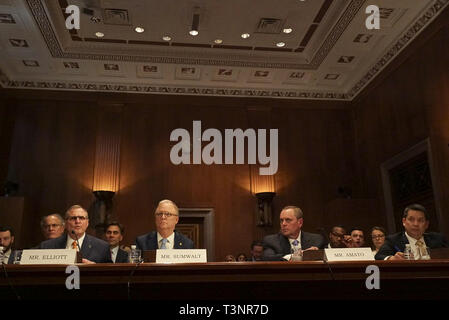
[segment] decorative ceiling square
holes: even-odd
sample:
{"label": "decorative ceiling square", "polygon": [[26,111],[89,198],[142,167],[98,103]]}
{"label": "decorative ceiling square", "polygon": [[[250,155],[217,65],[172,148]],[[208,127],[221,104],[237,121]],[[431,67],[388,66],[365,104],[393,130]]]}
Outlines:
{"label": "decorative ceiling square", "polygon": [[[304,99],[351,100],[365,87],[437,16],[449,5],[449,0],[379,0],[375,1],[359,0],[258,0],[256,6],[254,0],[177,0],[175,5],[170,1],[136,0],[24,0],[8,1],[2,0],[0,6],[0,84],[3,88],[19,88],[88,91],[176,94]],[[373,4],[379,7],[380,29],[369,30],[365,23],[370,14],[365,9]],[[80,9],[80,29],[66,28],[66,20],[72,18],[65,8],[73,5]]]}

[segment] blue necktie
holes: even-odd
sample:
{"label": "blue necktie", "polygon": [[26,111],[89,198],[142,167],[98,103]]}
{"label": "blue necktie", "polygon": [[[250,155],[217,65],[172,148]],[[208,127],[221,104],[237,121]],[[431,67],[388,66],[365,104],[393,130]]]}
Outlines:
{"label": "blue necktie", "polygon": [[163,237],[162,242],[160,249],[167,249],[166,244],[167,244],[167,240],[168,239],[164,238]]}

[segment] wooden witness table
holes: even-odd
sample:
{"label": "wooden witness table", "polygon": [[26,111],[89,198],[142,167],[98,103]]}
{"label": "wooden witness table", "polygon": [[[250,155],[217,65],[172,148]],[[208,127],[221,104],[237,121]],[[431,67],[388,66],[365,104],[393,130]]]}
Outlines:
{"label": "wooden witness table", "polygon": [[[69,274],[65,273],[66,265],[5,265],[0,278],[0,300],[15,299],[18,294],[22,300],[47,299],[129,299],[159,300],[163,296],[164,300],[179,301],[252,301],[319,300],[423,299],[449,299],[449,258],[423,261],[390,261],[342,262],[326,263],[322,261],[282,262],[231,262],[195,264],[166,264],[144,263],[137,266],[132,264],[111,264],[79,265],[80,275],[80,290],[68,290],[64,284]],[[370,274],[364,273],[369,265],[379,266],[380,276],[380,290],[367,290],[365,282]],[[5,272],[9,275],[6,279]]]}

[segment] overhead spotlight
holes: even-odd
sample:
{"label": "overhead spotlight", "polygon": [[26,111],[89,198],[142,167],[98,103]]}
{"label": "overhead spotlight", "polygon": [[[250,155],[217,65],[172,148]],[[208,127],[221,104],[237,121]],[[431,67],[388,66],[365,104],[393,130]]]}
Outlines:
{"label": "overhead spotlight", "polygon": [[95,35],[99,38],[100,38],[104,37],[104,33],[100,32],[96,32]]}
{"label": "overhead spotlight", "polygon": [[250,37],[250,34],[248,33],[244,33],[240,36],[244,39],[246,39]]}
{"label": "overhead spotlight", "polygon": [[289,34],[290,33],[293,31],[292,28],[284,28],[283,31],[283,33]]}
{"label": "overhead spotlight", "polygon": [[279,42],[275,44],[277,45],[275,46],[280,47],[284,47],[286,45],[285,42]]}
{"label": "overhead spotlight", "polygon": [[214,43],[217,44],[222,44],[223,42],[223,40],[221,39],[218,39],[214,40]]}
{"label": "overhead spotlight", "polygon": [[192,26],[190,31],[189,32],[190,35],[195,36],[199,34],[199,22],[200,18],[199,11],[199,7],[195,7],[194,10],[192,22]]}
{"label": "overhead spotlight", "polygon": [[165,41],[170,41],[173,39],[169,36],[164,36],[161,38]]}
{"label": "overhead spotlight", "polygon": [[136,27],[135,30],[137,33],[143,33],[145,31],[144,28],[140,27]]}

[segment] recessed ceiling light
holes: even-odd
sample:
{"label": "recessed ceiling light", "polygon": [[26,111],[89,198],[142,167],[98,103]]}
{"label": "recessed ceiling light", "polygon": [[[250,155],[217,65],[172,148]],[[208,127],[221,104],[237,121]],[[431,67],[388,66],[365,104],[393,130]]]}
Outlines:
{"label": "recessed ceiling light", "polygon": [[223,42],[223,40],[221,39],[218,39],[214,40],[214,43],[218,44],[222,44]]}
{"label": "recessed ceiling light", "polygon": [[193,30],[189,31],[189,34],[193,36],[195,36],[199,34],[200,33],[196,30]]}
{"label": "recessed ceiling light", "polygon": [[285,42],[279,42],[275,44],[277,45],[275,46],[280,47],[284,47],[286,45]]}
{"label": "recessed ceiling light", "polygon": [[137,33],[143,33],[145,31],[144,28],[140,27],[136,27],[135,30]]}
{"label": "recessed ceiling light", "polygon": [[293,31],[292,28],[284,28],[283,31],[283,33],[289,34],[290,33]]}
{"label": "recessed ceiling light", "polygon": [[104,33],[100,32],[96,32],[95,35],[100,38],[104,37]]}
{"label": "recessed ceiling light", "polygon": [[169,36],[164,36],[161,38],[165,41],[170,41],[173,39]]}
{"label": "recessed ceiling light", "polygon": [[244,39],[246,39],[250,37],[250,34],[248,33],[244,33],[240,36]]}

